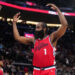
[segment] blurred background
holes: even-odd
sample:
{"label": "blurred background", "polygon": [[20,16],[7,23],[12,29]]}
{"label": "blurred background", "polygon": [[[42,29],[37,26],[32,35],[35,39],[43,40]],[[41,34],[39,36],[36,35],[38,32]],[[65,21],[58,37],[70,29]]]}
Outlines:
{"label": "blurred background", "polygon": [[0,5],[2,5],[2,10],[0,6],[0,57],[2,60],[4,65],[3,67],[4,71],[4,75],[32,75],[33,68],[32,63],[33,54],[32,52],[33,46],[32,42],[31,45],[24,45],[20,43],[15,40],[14,39],[13,34],[12,23],[14,14],[18,13],[16,12],[21,12],[21,17],[17,24],[17,25],[20,35],[27,37],[33,37],[33,35],[35,31],[35,24],[38,22],[43,21],[47,23],[48,27],[48,34],[49,34],[56,30],[61,26],[58,16],[55,11],[54,11],[49,7],[44,6],[48,3],[52,3],[56,4],[65,16],[69,24],[69,26],[65,35],[58,41],[57,48],[56,58],[57,66],[57,75],[75,75],[75,0],[0,0]]}

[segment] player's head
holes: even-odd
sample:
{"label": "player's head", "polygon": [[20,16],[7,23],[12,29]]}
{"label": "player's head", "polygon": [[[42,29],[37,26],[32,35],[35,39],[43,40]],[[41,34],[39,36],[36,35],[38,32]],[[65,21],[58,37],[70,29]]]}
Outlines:
{"label": "player's head", "polygon": [[39,39],[37,38],[43,39],[43,37],[47,35],[47,24],[43,22],[38,22],[40,23],[36,24],[35,33],[35,39]]}

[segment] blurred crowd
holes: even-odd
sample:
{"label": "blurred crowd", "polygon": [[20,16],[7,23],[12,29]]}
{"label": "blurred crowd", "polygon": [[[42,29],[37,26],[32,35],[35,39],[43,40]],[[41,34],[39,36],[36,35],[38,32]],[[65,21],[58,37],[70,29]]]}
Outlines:
{"label": "blurred crowd", "polygon": [[[32,69],[33,71],[32,62],[33,54],[32,52],[33,44],[28,45],[24,45],[14,40],[13,35],[12,28],[12,24],[10,21],[8,24],[8,22],[4,20],[2,21],[1,19],[0,24],[0,57],[2,58],[3,62],[4,75],[25,75],[26,72],[26,74],[29,73],[29,75],[32,75]],[[73,31],[69,29],[68,29],[66,33],[58,42],[56,56],[56,61],[57,65],[56,63],[57,69],[57,75],[75,75],[75,41],[74,37],[75,35],[74,31]],[[34,31],[35,26],[29,25],[22,23],[18,23],[18,28],[21,35],[24,35],[25,32],[31,33],[35,32]],[[57,29],[55,26],[54,28],[48,27],[48,28],[49,34]],[[21,25],[22,24],[24,25]]]}

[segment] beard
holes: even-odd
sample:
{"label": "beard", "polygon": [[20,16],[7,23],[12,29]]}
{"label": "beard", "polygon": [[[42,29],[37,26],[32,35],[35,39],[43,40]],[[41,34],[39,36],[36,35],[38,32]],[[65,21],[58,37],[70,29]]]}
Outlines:
{"label": "beard", "polygon": [[44,30],[39,30],[41,31],[35,31],[35,35],[34,33],[35,39],[43,39],[44,35]]}

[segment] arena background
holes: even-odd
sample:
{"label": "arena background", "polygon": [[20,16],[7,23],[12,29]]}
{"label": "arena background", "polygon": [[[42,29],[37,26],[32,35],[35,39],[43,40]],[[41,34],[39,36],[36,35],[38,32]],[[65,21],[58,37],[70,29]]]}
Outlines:
{"label": "arena background", "polygon": [[[22,35],[26,37],[31,36],[29,35],[34,34],[35,28],[35,24],[40,21],[43,21],[47,23],[48,27],[48,34],[49,34],[57,29],[57,28],[62,25],[60,23],[57,15],[56,12],[55,12],[48,7],[44,6],[48,3],[53,3],[57,5],[66,17],[69,24],[69,26],[65,35],[58,41],[56,57],[57,67],[57,75],[75,75],[75,0],[0,0],[0,4],[2,5],[2,9],[0,11],[0,57],[2,58],[4,65],[3,67],[4,71],[4,75],[32,75],[33,68],[32,65],[32,61],[33,53],[32,55],[33,44],[29,45],[24,45],[20,43],[15,40],[14,40],[12,28],[12,21],[13,15],[17,13],[17,12],[21,12],[21,18],[18,22],[17,24],[19,31],[20,35]],[[27,34],[27,36],[24,35]]]}

